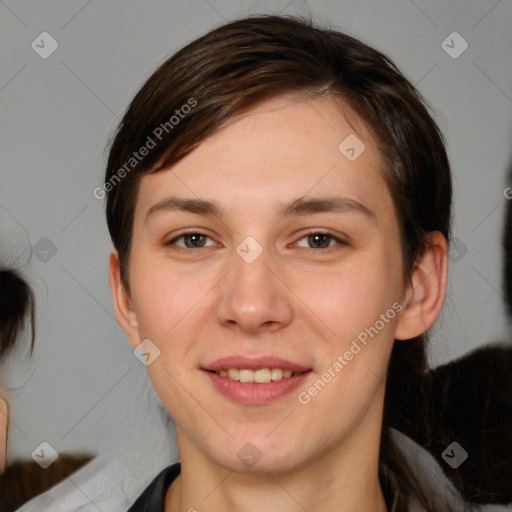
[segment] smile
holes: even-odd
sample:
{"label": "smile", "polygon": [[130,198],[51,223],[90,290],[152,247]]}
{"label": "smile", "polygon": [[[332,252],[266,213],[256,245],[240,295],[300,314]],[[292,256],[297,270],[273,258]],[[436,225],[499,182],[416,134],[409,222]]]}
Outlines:
{"label": "smile", "polygon": [[221,377],[229,379],[233,381],[244,383],[257,383],[264,384],[273,381],[279,381],[282,379],[286,379],[298,375],[303,372],[293,372],[290,370],[285,370],[278,368],[262,368],[255,370],[247,369],[229,368],[231,369],[215,371],[215,373]]}

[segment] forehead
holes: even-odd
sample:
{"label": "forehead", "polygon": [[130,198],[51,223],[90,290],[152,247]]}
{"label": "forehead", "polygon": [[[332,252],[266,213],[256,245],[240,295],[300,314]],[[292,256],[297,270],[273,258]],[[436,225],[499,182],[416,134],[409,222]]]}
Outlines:
{"label": "forehead", "polygon": [[292,201],[298,197],[331,194],[348,196],[364,204],[373,203],[374,208],[389,206],[389,194],[381,174],[381,158],[371,133],[351,108],[329,96],[307,100],[289,96],[281,96],[264,102],[231,118],[214,134],[205,140],[192,152],[169,169],[144,176],[141,181],[137,209],[142,212],[167,196],[196,197],[227,203],[223,206],[248,210],[249,205]]}

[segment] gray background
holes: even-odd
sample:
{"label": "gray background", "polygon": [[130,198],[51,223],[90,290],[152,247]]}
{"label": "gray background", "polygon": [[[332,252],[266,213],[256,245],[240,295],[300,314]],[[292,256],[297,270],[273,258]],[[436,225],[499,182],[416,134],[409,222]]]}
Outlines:
{"label": "gray background", "polygon": [[[0,261],[23,269],[36,292],[38,313],[36,349],[31,361],[16,353],[3,367],[12,402],[9,459],[26,458],[44,440],[58,450],[86,450],[98,453],[114,447],[129,446],[134,437],[148,434],[149,425],[160,422],[157,400],[147,380],[144,366],[137,360],[114,317],[108,282],[108,257],[111,245],[106,227],[103,202],[94,198],[92,190],[101,184],[105,161],[104,146],[133,95],[160,63],[187,42],[230,19],[253,13],[313,14],[314,18],[355,36],[388,54],[431,103],[447,140],[455,181],[455,234],[458,240],[451,258],[448,297],[440,317],[432,330],[432,365],[446,362],[488,342],[510,339],[510,328],[503,304],[501,243],[504,224],[506,173],[511,161],[512,65],[512,4],[510,0],[444,1],[256,1],[221,0],[153,1],[42,1],[0,0],[0,180]],[[47,32],[59,43],[56,51],[44,60],[30,46],[42,32]],[[470,44],[458,58],[451,58],[441,44],[455,30]],[[461,41],[450,43],[457,51]]]}

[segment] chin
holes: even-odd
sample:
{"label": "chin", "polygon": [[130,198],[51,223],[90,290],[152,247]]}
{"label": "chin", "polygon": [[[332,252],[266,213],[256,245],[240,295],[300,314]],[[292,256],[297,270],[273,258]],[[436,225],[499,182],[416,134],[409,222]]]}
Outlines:
{"label": "chin", "polygon": [[221,466],[228,471],[240,474],[257,475],[280,474],[292,472],[296,470],[299,463],[294,458],[290,458],[281,454],[257,453],[251,454],[252,450],[248,450],[242,457],[235,453],[235,458],[226,459],[225,453],[221,461],[216,462]]}
{"label": "chin", "polygon": [[299,462],[297,454],[301,454],[301,461],[304,457],[304,448],[289,439],[277,437],[271,440],[267,431],[262,435],[246,436],[232,439],[228,448],[225,444],[223,451],[219,453],[218,448],[212,458],[218,464],[226,469],[237,473],[258,474],[287,472],[294,470]]}

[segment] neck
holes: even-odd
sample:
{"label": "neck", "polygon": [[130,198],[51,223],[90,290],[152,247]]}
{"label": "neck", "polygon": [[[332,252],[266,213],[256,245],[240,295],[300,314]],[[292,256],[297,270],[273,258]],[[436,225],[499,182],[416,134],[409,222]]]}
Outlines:
{"label": "neck", "polygon": [[196,487],[187,485],[187,475],[182,475],[174,482],[166,502],[166,512],[211,512],[215,511],[232,512],[243,510],[249,512],[259,512],[263,510],[270,512],[296,512],[300,510],[311,512],[351,512],[355,510],[377,512],[387,512],[385,501],[378,480],[357,488],[351,487],[345,481],[345,485],[336,479],[326,479],[324,475],[309,481],[307,488],[278,475],[269,474],[265,477],[240,478],[228,472],[213,485],[209,485],[209,490],[200,491]]}

